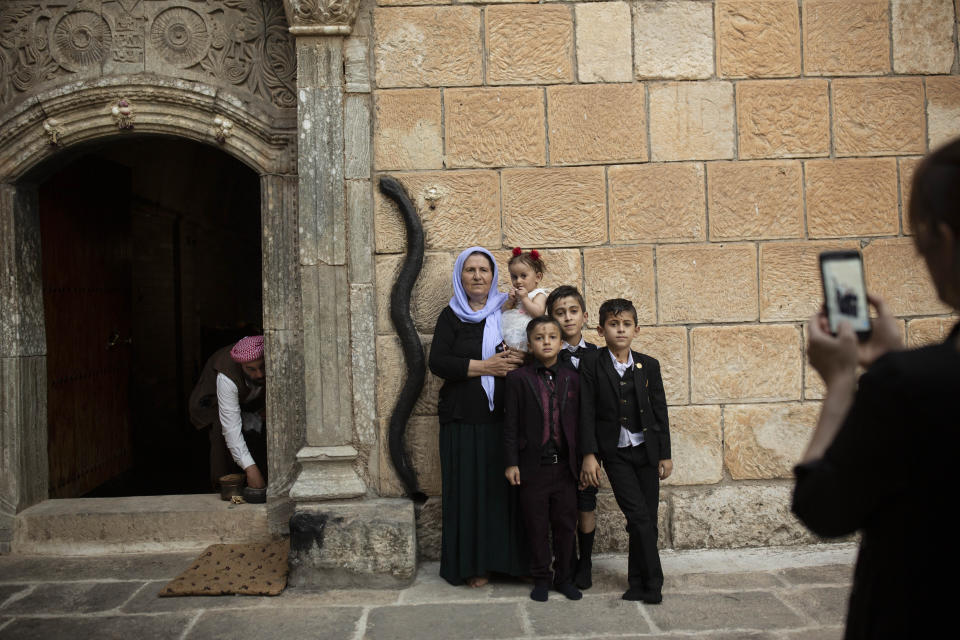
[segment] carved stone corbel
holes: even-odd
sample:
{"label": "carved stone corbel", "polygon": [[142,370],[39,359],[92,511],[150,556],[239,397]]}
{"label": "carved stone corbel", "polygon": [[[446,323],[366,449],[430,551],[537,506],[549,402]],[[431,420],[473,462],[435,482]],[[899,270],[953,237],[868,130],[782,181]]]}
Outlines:
{"label": "carved stone corbel", "polygon": [[290,33],[296,36],[337,35],[344,36],[350,34],[357,15],[360,0],[284,0],[284,6],[290,28]]}

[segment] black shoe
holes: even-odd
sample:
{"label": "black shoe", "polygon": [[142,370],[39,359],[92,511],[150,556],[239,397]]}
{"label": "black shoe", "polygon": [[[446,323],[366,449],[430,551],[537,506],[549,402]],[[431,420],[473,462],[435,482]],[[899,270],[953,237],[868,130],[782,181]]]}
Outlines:
{"label": "black shoe", "polygon": [[630,587],[622,596],[622,600],[635,601],[640,601],[644,600],[644,596],[647,592],[642,589],[638,587]]}
{"label": "black shoe", "polygon": [[562,594],[569,600],[580,600],[582,597],[582,593],[570,583],[564,583],[562,584],[555,585],[555,589]]}
{"label": "black shoe", "polygon": [[642,601],[647,604],[660,604],[662,601],[662,592],[659,590],[648,590],[643,592]]}
{"label": "black shoe", "polygon": [[530,599],[540,602],[546,602],[548,599],[548,594],[549,590],[547,586],[538,585],[533,588],[530,594]]}

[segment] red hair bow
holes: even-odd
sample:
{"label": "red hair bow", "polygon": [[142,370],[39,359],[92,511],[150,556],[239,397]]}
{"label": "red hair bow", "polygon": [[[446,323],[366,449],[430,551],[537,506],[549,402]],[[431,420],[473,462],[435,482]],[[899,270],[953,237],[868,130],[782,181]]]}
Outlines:
{"label": "red hair bow", "polygon": [[534,260],[538,260],[540,259],[540,255],[538,251],[534,249],[529,252],[530,257]]}
{"label": "red hair bow", "polygon": [[515,256],[520,256],[522,253],[522,249],[519,247],[514,247],[512,251],[512,255]]}

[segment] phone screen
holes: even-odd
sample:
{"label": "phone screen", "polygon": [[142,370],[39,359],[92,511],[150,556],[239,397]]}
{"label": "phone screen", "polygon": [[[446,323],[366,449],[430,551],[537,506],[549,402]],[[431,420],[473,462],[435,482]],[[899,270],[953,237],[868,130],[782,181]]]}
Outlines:
{"label": "phone screen", "polygon": [[868,333],[871,329],[861,253],[855,251],[826,253],[821,256],[821,266],[828,320],[831,332],[836,334],[839,322],[845,320],[850,324],[854,331],[860,334]]}

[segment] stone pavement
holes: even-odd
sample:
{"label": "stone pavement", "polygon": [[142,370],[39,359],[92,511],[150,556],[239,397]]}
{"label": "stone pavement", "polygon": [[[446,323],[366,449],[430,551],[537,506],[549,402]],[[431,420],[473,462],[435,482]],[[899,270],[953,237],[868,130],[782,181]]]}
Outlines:
{"label": "stone pavement", "polygon": [[840,638],[856,547],[850,544],[782,548],[662,552],[666,581],[663,604],[654,606],[620,600],[625,584],[626,556],[607,554],[598,558],[594,585],[580,602],[571,602],[552,591],[549,603],[535,603],[528,598],[529,584],[499,580],[484,588],[450,587],[437,576],[438,563],[423,563],[415,583],[406,589],[311,592],[289,590],[275,598],[242,596],[157,598],[158,591],[193,560],[195,553],[91,557],[0,556],[0,639],[122,640],[240,638],[252,639],[287,638],[383,639],[390,638],[496,639],[523,638],[682,638],[792,640],[829,640]]}

